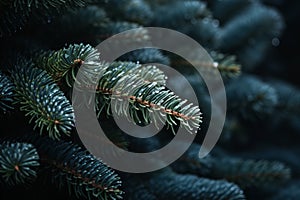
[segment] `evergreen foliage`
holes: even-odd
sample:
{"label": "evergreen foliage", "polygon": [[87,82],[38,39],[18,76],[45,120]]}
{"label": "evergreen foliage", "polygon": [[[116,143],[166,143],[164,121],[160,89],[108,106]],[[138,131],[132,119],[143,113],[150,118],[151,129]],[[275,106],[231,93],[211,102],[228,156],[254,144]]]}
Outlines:
{"label": "evergreen foliage", "polygon": [[[18,140],[28,142],[33,144],[41,155],[41,164],[43,164],[42,173],[50,179],[59,189],[68,188],[68,192],[78,198],[93,199],[121,199],[123,191],[120,188],[122,182],[117,174],[100,160],[96,158],[87,151],[78,145],[62,140],[56,141],[48,137],[44,137],[28,136],[28,135]],[[51,174],[47,173],[51,172]]]}
{"label": "evergreen foliage", "polygon": [[39,163],[39,156],[35,147],[31,144],[26,143],[2,142],[0,145],[0,174],[1,180],[0,178],[0,183],[6,186],[27,185],[32,183],[37,176],[37,168],[40,164]]}
{"label": "evergreen foliage", "polygon": [[291,173],[290,168],[280,162],[272,162],[265,160],[261,160],[243,159],[231,157],[227,155],[225,156],[214,153],[209,157],[207,157],[200,159],[196,156],[199,150],[200,146],[194,143],[187,152],[177,161],[171,165],[174,170],[179,173],[186,174],[191,173],[195,174],[199,176],[217,179],[224,179],[235,183],[244,189],[251,188],[259,189],[266,188],[270,188],[271,183],[275,187],[282,184],[287,182],[291,177]]}
{"label": "evergreen foliage", "polygon": [[[255,0],[57,0],[0,0],[0,163],[0,199],[12,199],[15,193],[33,199],[32,193],[36,194],[37,199],[84,199],[115,200],[119,199],[174,200],[179,199],[232,200],[257,199],[270,200],[297,199],[299,195],[299,135],[300,103],[299,79],[290,77],[299,60],[289,48],[297,43],[296,32],[299,3],[292,0],[290,4],[283,1]],[[152,41],[145,27],[169,28],[188,35],[206,49],[213,62],[197,63],[210,79],[219,71],[225,84],[227,102],[226,119],[220,139],[213,150],[207,157],[199,158],[199,151],[210,123],[211,109],[215,108],[222,112],[217,102],[212,102],[204,81],[188,61],[170,52],[152,48],[138,49],[124,54],[111,63],[101,59],[101,49],[95,49],[98,44],[113,35],[137,27],[135,32],[122,38],[125,42]],[[173,140],[179,128],[197,136],[186,152],[169,166],[157,171],[140,174],[126,173],[112,169],[105,161],[91,154],[82,142],[75,127],[76,120],[74,104],[88,108],[92,105],[98,121],[108,138],[118,147],[135,152],[146,152],[158,150]],[[158,128],[164,125],[157,135],[150,138],[135,138],[124,133],[114,120],[115,114],[139,126],[154,124]],[[182,73],[192,86],[198,98],[198,105],[192,103],[168,87],[170,81],[183,93],[190,92],[174,77],[167,77],[161,65],[168,65]],[[86,95],[82,101],[77,95],[72,99],[73,91],[82,92]],[[112,151],[103,143],[98,146],[104,151]],[[45,188],[53,187],[53,194],[45,194]],[[187,49],[192,56],[196,53],[192,49]],[[95,94],[95,99],[90,98]]]}
{"label": "evergreen foliage", "polygon": [[32,18],[36,20],[44,20],[42,21],[50,20],[56,15],[60,13],[66,12],[66,11],[76,7],[83,7],[87,1],[83,0],[76,0],[74,1],[70,0],[64,1],[66,0],[47,0],[43,1],[33,0],[34,1],[28,0],[3,0],[0,8],[1,10],[0,35],[0,37],[11,34],[23,28],[27,22],[31,20]]}
{"label": "evergreen foliage", "polygon": [[[194,175],[183,175],[174,173],[173,171],[167,168],[155,173],[155,175],[147,174],[140,177],[139,176],[126,179],[128,182],[129,187],[128,190],[128,199],[167,199],[165,200],[174,199],[204,199],[223,200],[227,199],[240,200],[245,199],[245,197],[242,190],[236,185],[223,180],[217,181],[203,178],[199,178]],[[145,182],[146,178],[150,181]],[[188,190],[185,188],[189,188]]]}
{"label": "evergreen foliage", "polygon": [[74,126],[74,116],[73,109],[68,100],[63,93],[46,72],[41,69],[30,67],[16,67],[11,71],[11,76],[15,85],[15,103],[18,103],[20,106],[20,110],[25,112],[25,115],[30,117],[29,122],[34,122],[34,130],[36,127],[40,128],[40,132],[42,135],[44,127],[51,138],[59,138],[63,134],[69,135],[71,130]]}
{"label": "evergreen foliage", "polygon": [[4,74],[1,71],[0,74],[0,106],[1,112],[5,113],[6,112],[9,110],[13,109],[12,105],[14,93],[14,86],[10,79]]}
{"label": "evergreen foliage", "polygon": [[[243,119],[251,119],[264,118],[272,113],[273,113],[278,101],[277,93],[275,89],[268,84],[263,82],[256,78],[251,76],[246,76],[244,75],[231,82],[230,83],[227,88],[227,97],[230,104],[228,109],[232,110],[234,112],[238,112]],[[237,90],[236,87],[243,88],[243,90]],[[243,105],[239,110],[240,105],[242,100]]]}

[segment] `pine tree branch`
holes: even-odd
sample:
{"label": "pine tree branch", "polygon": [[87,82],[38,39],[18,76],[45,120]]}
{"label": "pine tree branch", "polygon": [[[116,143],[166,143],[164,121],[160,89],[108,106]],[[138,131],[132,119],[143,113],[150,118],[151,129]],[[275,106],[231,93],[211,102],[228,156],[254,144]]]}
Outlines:
{"label": "pine tree branch", "polygon": [[[81,43],[90,44],[94,46],[98,45],[101,41],[112,35],[105,34],[103,28],[102,24],[108,24],[112,23],[108,19],[104,10],[96,6],[87,5],[88,6],[74,10],[56,18],[48,24],[43,25],[38,27],[36,33],[40,39],[50,47],[57,45],[57,46],[61,46],[61,44],[77,44]],[[49,36],[46,38],[43,36],[45,35]]]}
{"label": "pine tree branch", "polygon": [[[244,12],[239,12],[223,27],[223,31],[221,32],[219,37],[220,41],[218,42],[220,50],[224,50],[236,49],[236,50],[248,43],[249,39],[258,40],[258,38],[270,39],[270,40],[274,37],[278,37],[282,30],[284,26],[282,19],[282,17],[278,12],[271,8],[266,7],[258,3],[251,3]],[[248,30],[242,32],[237,30],[242,30],[241,29]],[[229,43],[224,41],[232,41]]]}
{"label": "pine tree branch", "polygon": [[75,8],[82,7],[86,5],[91,0],[41,0],[43,1],[37,0],[13,0],[2,6],[0,17],[4,20],[0,20],[0,38],[5,35],[10,35],[13,33],[18,31],[23,28],[26,23],[32,19],[37,21],[39,20],[46,21],[61,13],[63,13],[69,10],[73,10]]}
{"label": "pine tree branch", "polygon": [[[237,11],[224,25],[221,30],[218,34],[215,41],[215,49],[224,52],[230,52],[237,55],[241,64],[243,65],[244,71],[250,71],[254,69],[260,63],[268,49],[272,48],[272,39],[278,40],[285,27],[285,22],[284,24],[283,18],[279,12],[273,8],[262,5],[259,1],[252,1],[248,6],[246,2],[246,7],[242,10]],[[231,16],[232,12],[227,14]]]}
{"label": "pine tree branch", "polygon": [[96,4],[100,6],[105,8],[109,17],[113,19],[114,19],[116,15],[118,19],[121,18],[127,21],[136,23],[141,24],[145,24],[150,23],[153,17],[153,11],[145,0],[109,0],[109,2],[103,3],[101,0],[100,3],[96,0],[97,1],[94,0]]}
{"label": "pine tree branch", "polygon": [[37,149],[41,158],[41,162],[45,168],[45,175],[49,175],[50,180],[60,188],[67,187],[70,194],[80,198],[105,200],[112,199],[114,200],[122,198],[123,193],[120,189],[122,182],[117,174],[99,159],[96,158],[86,150],[75,144],[61,140],[59,141],[53,140],[47,137],[34,136],[31,134],[21,138],[21,141],[31,142]]}
{"label": "pine tree branch", "polygon": [[[65,78],[69,87],[74,83],[78,69],[84,63],[87,75],[97,76],[101,77],[97,88],[89,88],[90,84],[85,84],[79,89],[91,90],[96,89],[98,92],[96,99],[96,104],[99,116],[104,108],[108,114],[111,107],[109,107],[111,98],[117,98],[124,103],[116,104],[115,110],[118,114],[125,116],[137,123],[143,122],[150,123],[150,114],[157,124],[160,121],[164,123],[164,117],[167,121],[167,125],[171,127],[174,133],[173,126],[177,125],[178,119],[189,132],[197,131],[201,122],[200,109],[182,100],[172,92],[159,84],[165,84],[165,77],[162,71],[153,66],[147,66],[145,70],[141,65],[128,62],[113,62],[109,67],[105,64],[99,62],[99,53],[89,45],[71,45],[71,46],[58,51],[49,53],[48,56],[41,56],[36,65],[41,66],[45,63],[43,68],[45,69],[57,80]],[[128,100],[131,104],[128,117],[127,113]],[[138,111],[142,112],[142,119],[138,116]],[[150,112],[154,110],[160,111],[160,115],[156,112]],[[155,81],[153,83],[148,81]],[[87,102],[91,100],[89,98]]]}
{"label": "pine tree branch", "polygon": [[[182,28],[188,23],[194,22],[198,20],[200,20],[206,17],[210,17],[211,16],[210,12],[207,8],[205,3],[201,1],[176,1],[168,4],[166,4],[162,6],[158,3],[159,6],[155,7],[155,14],[154,23],[157,25],[165,27],[174,28]],[[172,4],[172,9],[169,9],[170,7]],[[167,10],[169,10],[169,12],[164,12]],[[177,26],[180,25],[180,27]],[[165,17],[160,17],[163,16]]]}
{"label": "pine tree branch", "polygon": [[79,68],[84,64],[85,67],[88,74],[86,75],[93,77],[94,74],[98,75],[100,70],[98,63],[100,62],[99,57],[99,52],[95,49],[89,45],[79,44],[75,44],[63,49],[56,51],[43,52],[38,55],[35,61],[35,65],[47,71],[52,77],[56,81],[61,81],[66,83],[68,87],[72,87],[76,78],[77,73]]}
{"label": "pine tree branch", "polygon": [[168,66],[170,65],[170,61],[168,57],[163,55],[160,50],[152,48],[145,48],[143,49],[139,49],[128,53],[121,56],[118,60],[123,61],[128,61],[137,62],[142,64],[146,64],[151,63],[156,64],[154,63],[163,64]]}
{"label": "pine tree branch", "polygon": [[69,135],[71,130],[74,126],[74,116],[73,109],[67,98],[64,95],[64,94],[52,80],[51,78],[44,70],[36,68],[30,67],[16,67],[11,71],[11,75],[15,88],[16,94],[15,103],[18,103],[20,106],[20,110],[26,112],[25,116],[30,116],[29,124],[34,120],[34,129],[39,126],[40,130],[41,135],[45,126],[48,134],[52,138],[59,139],[62,135],[62,133]]}
{"label": "pine tree branch", "polygon": [[213,51],[209,53],[214,61],[214,64],[217,69],[218,69],[222,76],[222,77],[227,79],[234,78],[240,75],[241,73],[241,65],[235,60],[237,59],[235,55],[227,55]]}
{"label": "pine tree branch", "polygon": [[[214,51],[210,51],[209,53],[210,55],[213,60],[213,62],[201,61],[200,62],[195,60],[193,62],[194,65],[196,65],[201,68],[202,71],[207,72],[206,74],[211,76],[212,78],[217,74],[215,73],[220,73],[222,77],[225,80],[227,80],[238,77],[241,73],[241,66],[237,61],[237,59],[235,55],[225,55],[225,54]],[[190,63],[177,56],[172,56],[172,63],[176,66],[181,68],[186,67],[190,67],[191,65]]]}
{"label": "pine tree branch", "polygon": [[237,184],[242,188],[269,188],[278,186],[282,184],[291,178],[291,172],[289,168],[282,163],[274,161],[258,160],[259,161],[251,160],[246,160],[240,159],[229,158],[225,159],[219,160],[215,163],[212,173],[212,176],[216,178],[225,179],[229,181],[233,182]]}
{"label": "pine tree branch", "polygon": [[276,161],[258,160],[259,161],[245,159],[233,158],[227,155],[223,156],[218,155],[214,155],[200,159],[198,155],[201,146],[193,143],[186,153],[175,162],[171,166],[176,172],[184,174],[195,174],[201,177],[205,176],[204,177],[216,179],[224,179],[230,182],[234,182],[243,189],[248,188],[258,188],[258,189],[270,187],[271,189],[271,186],[275,187],[285,182],[291,178],[291,170],[287,166],[282,163]]}
{"label": "pine tree branch", "polygon": [[214,158],[213,157],[209,155],[202,159],[199,158],[199,151],[201,146],[195,143],[193,143],[189,148],[180,158],[170,165],[172,168],[176,173],[185,174],[194,174],[200,177],[204,177],[209,175],[211,173],[214,162]]}
{"label": "pine tree branch", "polygon": [[0,74],[0,108],[3,113],[5,113],[13,108],[12,104],[14,95],[14,86],[12,82],[9,78],[9,77],[4,74],[1,71]]}
{"label": "pine tree branch", "polygon": [[[177,174],[172,171],[168,169],[164,169],[159,172],[153,173],[146,175],[138,177],[139,176],[132,176],[125,179],[124,178],[125,186],[128,184],[125,191],[128,195],[128,199],[141,199],[141,197],[151,197],[148,199],[156,199],[154,200],[162,199],[169,200],[194,199],[217,200],[240,200],[245,199],[243,192],[239,187],[234,184],[221,180],[219,181],[202,178],[197,177],[193,175],[183,175]],[[150,181],[145,182],[144,179],[148,179]]]}
{"label": "pine tree branch", "polygon": [[270,115],[274,110],[278,102],[278,96],[276,91],[271,85],[260,80],[254,76],[247,75],[243,75],[234,80],[232,80],[226,89],[227,98],[228,104],[228,109],[230,112],[238,114],[243,119],[252,120],[262,119]]}
{"label": "pine tree branch", "polygon": [[32,183],[36,179],[37,175],[36,171],[39,164],[39,156],[36,150],[33,145],[25,143],[11,142],[3,141],[5,142],[0,143],[0,183],[10,187],[18,185],[28,185]]}
{"label": "pine tree branch", "polygon": [[[99,95],[101,99],[99,101],[103,106],[97,109],[101,112],[103,108],[110,109],[106,105],[110,106],[110,98],[118,99],[115,104],[114,108],[116,113],[122,116],[126,116],[131,122],[131,118],[135,124],[141,122],[152,123],[151,118],[156,125],[160,122],[164,123],[164,118],[166,119],[167,125],[171,127],[174,133],[174,126],[176,126],[179,121],[188,132],[197,131],[200,125],[202,117],[199,108],[187,103],[187,100],[182,100],[171,91],[166,88],[166,87],[155,82],[146,82],[143,77],[145,75],[139,75],[139,65],[135,65],[132,63],[117,63],[112,64],[101,78],[97,89],[100,93]],[[142,118],[139,117],[138,112],[139,110],[142,114]],[[162,76],[161,81],[164,81],[164,76]],[[129,116],[127,111],[129,108]]]}

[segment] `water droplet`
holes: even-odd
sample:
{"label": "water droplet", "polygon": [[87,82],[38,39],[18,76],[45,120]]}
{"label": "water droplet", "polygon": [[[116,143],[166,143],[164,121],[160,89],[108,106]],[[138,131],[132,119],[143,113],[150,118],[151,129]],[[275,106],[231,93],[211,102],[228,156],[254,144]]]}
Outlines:
{"label": "water droplet", "polygon": [[217,68],[218,66],[218,62],[214,62],[213,65],[213,66]]}
{"label": "water droplet", "polygon": [[280,40],[276,37],[272,39],[272,45],[276,47],[279,46],[280,42]]}

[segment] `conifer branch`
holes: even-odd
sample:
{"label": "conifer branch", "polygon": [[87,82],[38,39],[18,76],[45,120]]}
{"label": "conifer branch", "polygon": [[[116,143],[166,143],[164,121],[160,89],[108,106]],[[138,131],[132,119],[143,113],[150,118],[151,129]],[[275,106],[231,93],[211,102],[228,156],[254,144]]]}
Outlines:
{"label": "conifer branch", "polygon": [[[120,115],[125,116],[136,123],[144,122],[151,123],[150,119],[152,118],[156,124],[163,121],[166,117],[167,125],[171,127],[174,133],[174,128],[177,124],[176,120],[182,123],[183,127],[190,132],[196,132],[200,125],[202,116],[199,109],[186,101],[181,99],[172,92],[161,86],[165,84],[165,76],[162,71],[154,66],[149,65],[144,68],[142,65],[129,62],[117,62],[111,63],[108,68],[107,63],[100,63],[99,58],[99,53],[89,45],[72,45],[56,52],[52,52],[46,56],[41,56],[37,62],[40,66],[45,62],[44,67],[57,81],[65,78],[69,87],[74,83],[78,69],[84,63],[87,76],[97,76],[101,77],[98,84],[97,88],[89,88],[94,86],[90,84],[85,84],[79,89],[92,90],[97,90],[96,102],[98,117],[104,108],[109,114],[111,98],[118,98],[120,101],[116,104],[115,111]],[[127,115],[128,102],[130,102],[129,111],[129,115]],[[136,113],[142,112],[142,118]],[[161,113],[153,112],[153,110],[159,111]],[[87,102],[91,101],[88,98]]]}
{"label": "conifer branch", "polygon": [[231,159],[224,159],[216,161],[212,173],[213,177],[222,179],[224,178],[229,181],[234,182],[242,188],[259,188],[266,187],[270,188],[273,186],[282,184],[291,178],[291,170],[286,166],[282,163],[275,161],[257,160],[259,161],[252,160],[248,160],[229,158]]}
{"label": "conifer branch", "polygon": [[39,164],[39,156],[36,150],[33,145],[25,143],[11,142],[7,142],[5,141],[0,144],[0,183],[1,183],[10,187],[23,184],[28,185],[32,183],[36,179],[37,175],[36,171]]}
{"label": "conifer branch", "polygon": [[15,85],[16,94],[15,103],[18,103],[20,106],[20,110],[26,112],[25,116],[30,116],[29,122],[32,122],[34,119],[34,129],[38,127],[40,128],[40,133],[42,134],[44,128],[46,128],[47,132],[51,138],[59,139],[62,135],[62,133],[68,135],[74,126],[74,116],[73,109],[67,98],[65,97],[63,92],[59,88],[52,80],[51,78],[44,70],[36,68],[30,67],[16,67],[12,70],[11,75],[12,79]]}
{"label": "conifer branch", "polygon": [[151,22],[153,15],[153,11],[145,0],[110,0],[108,4],[107,2],[103,3],[102,1],[96,1],[96,4],[100,5],[100,6],[105,8],[108,12],[107,12],[110,18],[114,19],[115,15],[117,15],[127,21],[141,24],[145,24]]}
{"label": "conifer branch", "polygon": [[162,64],[169,66],[170,65],[170,61],[168,57],[163,55],[160,50],[152,48],[145,48],[143,49],[138,49],[131,52],[125,54],[121,56],[118,60],[123,61],[130,61],[139,63],[144,64],[153,63],[153,64],[157,63]]}
{"label": "conifer branch", "polygon": [[59,141],[53,140],[47,137],[44,137],[28,135],[28,136],[23,137],[19,140],[32,143],[37,149],[41,158],[41,162],[45,168],[44,171],[45,175],[49,175],[50,180],[57,185],[60,189],[63,187],[67,187],[70,195],[74,195],[79,198],[106,200],[110,199],[114,200],[118,199],[122,199],[123,191],[120,189],[122,182],[117,174],[99,159],[96,158],[86,150],[75,144],[61,140]]}
{"label": "conifer branch", "polygon": [[[171,91],[167,89],[164,85],[161,85],[156,82],[149,82],[144,79],[148,77],[148,74],[139,75],[141,71],[132,63],[117,63],[112,64],[107,70],[105,74],[100,78],[98,89],[100,98],[99,102],[103,102],[99,109],[99,114],[104,108],[109,109],[110,102],[110,98],[117,99],[114,107],[116,114],[127,117],[129,121],[133,120],[134,123],[139,123],[143,122],[150,123],[153,121],[157,126],[159,122],[163,123],[166,119],[167,126],[171,127],[174,133],[174,126],[179,125],[176,123],[180,122],[187,131],[194,132],[198,130],[202,119],[200,109],[192,104],[187,103],[187,100],[183,100],[181,99]],[[158,76],[162,78],[160,82],[164,83],[164,76]],[[142,114],[142,118],[138,114],[139,110]],[[135,71],[139,73],[132,73]]]}
{"label": "conifer branch", "polygon": [[231,112],[239,114],[243,119],[254,120],[261,119],[269,115],[275,108],[278,102],[278,96],[276,91],[271,85],[260,80],[253,76],[248,75],[244,75],[239,77],[231,82],[228,86],[226,91],[227,93],[227,98],[229,103],[228,107]]}
{"label": "conifer branch", "polygon": [[291,169],[284,164],[276,161],[258,160],[242,159],[230,157],[226,155],[226,158],[223,158],[219,155],[214,155],[200,159],[198,156],[200,145],[192,144],[191,146],[185,154],[170,166],[177,172],[183,174],[194,174],[203,177],[211,178],[216,179],[224,179],[230,182],[234,182],[243,189],[252,188],[271,188],[271,186],[277,186],[285,182],[291,178]]}
{"label": "conifer branch", "polygon": [[0,22],[0,38],[5,35],[9,35],[22,29],[26,23],[31,20],[39,21],[46,21],[54,17],[54,16],[67,11],[76,8],[85,6],[90,0],[11,0],[13,1],[8,1],[0,7],[0,16],[2,20]]}
{"label": "conifer branch", "polygon": [[[236,185],[232,183],[227,182],[223,180],[211,180],[203,178],[198,177],[193,175],[185,175],[177,174],[167,168],[156,173],[147,175],[141,175],[141,177],[133,176],[129,177],[124,180],[127,186],[125,191],[127,194],[129,199],[137,200],[142,198],[142,197],[153,200],[166,199],[180,200],[183,199],[194,199],[217,200],[244,200],[245,198],[242,190]],[[147,182],[143,181],[146,179],[150,180]]]}
{"label": "conifer branch", "polygon": [[12,82],[9,78],[9,77],[4,74],[1,71],[0,73],[0,108],[3,113],[5,113],[10,110],[13,109],[12,105],[14,94],[14,86]]}
{"label": "conifer branch", "polygon": [[[169,3],[166,4],[161,6],[157,6],[155,10],[155,14],[156,18],[154,18],[155,22],[155,24],[165,27],[166,26],[172,28],[178,28],[178,24],[182,25],[200,20],[206,17],[210,17],[210,12],[207,8],[205,3],[201,1],[178,1]],[[173,8],[166,13],[165,10],[170,6],[171,3]],[[165,16],[163,17],[158,17],[160,16]]]}
{"label": "conifer branch", "polygon": [[211,54],[213,61],[214,59],[214,67],[216,67],[218,69],[222,76],[223,77],[228,79],[237,77],[238,76],[241,74],[241,65],[235,60],[237,59],[235,55],[227,55],[212,51],[214,52],[210,52],[210,56]]}
{"label": "conifer branch", "polygon": [[77,73],[79,68],[84,64],[85,68],[88,72],[88,76],[93,76],[93,74],[97,74],[99,66],[97,63],[101,61],[99,61],[99,57],[100,53],[94,48],[89,45],[79,44],[75,44],[63,49],[56,51],[43,52],[38,55],[35,61],[36,66],[45,70],[50,74],[55,81],[65,81],[68,86],[72,87],[76,78]]}

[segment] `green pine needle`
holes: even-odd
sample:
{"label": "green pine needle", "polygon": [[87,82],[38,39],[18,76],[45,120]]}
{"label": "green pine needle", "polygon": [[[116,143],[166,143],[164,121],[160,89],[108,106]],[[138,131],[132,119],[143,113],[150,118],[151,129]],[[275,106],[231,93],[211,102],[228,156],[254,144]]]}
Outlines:
{"label": "green pine needle", "polygon": [[248,160],[240,159],[228,158],[226,159],[219,159],[215,161],[215,164],[211,173],[214,178],[226,179],[227,180],[235,183],[242,188],[270,188],[278,186],[289,180],[291,177],[291,169],[284,164],[280,162],[276,161],[258,160]]}
{"label": "green pine needle", "polygon": [[0,24],[0,38],[3,36],[10,35],[15,32],[19,31],[30,21],[45,21],[50,19],[59,14],[70,10],[74,10],[74,8],[82,7],[86,5],[89,0],[13,0],[9,1],[0,1],[0,15],[1,19]]}
{"label": "green pine needle", "polygon": [[[109,115],[110,101],[112,99],[116,100],[113,109],[118,115],[127,117],[128,120],[138,124],[139,123],[150,123],[154,122],[157,127],[159,123],[163,123],[167,122],[167,126],[169,126],[175,134],[174,126],[178,125],[178,121],[189,132],[193,133],[193,132],[197,131],[202,121],[201,113],[199,108],[188,102],[179,98],[176,94],[165,87],[165,77],[162,72],[153,66],[147,66],[147,72],[140,70],[143,68],[136,64],[128,62],[116,62],[111,64],[100,80],[98,88],[99,94],[97,95],[99,99],[98,101],[101,107],[98,108],[100,114],[104,107]],[[154,79],[154,74],[159,75]],[[152,83],[150,80],[157,80]]]}
{"label": "green pine needle", "polygon": [[80,199],[86,199],[113,200],[122,199],[123,192],[121,189],[122,182],[116,173],[99,159],[95,157],[86,150],[71,142],[53,140],[47,137],[34,136],[31,134],[20,139],[24,141],[34,144],[41,155],[41,161],[45,167],[45,172],[53,183],[57,185],[60,189],[67,188],[70,195],[74,195]]}
{"label": "green pine needle", "polygon": [[152,173],[137,175],[133,175],[129,176],[124,180],[125,186],[125,191],[129,199],[134,200],[146,199],[153,200],[167,199],[178,200],[188,199],[211,200],[246,200],[245,195],[243,191],[235,184],[228,182],[224,180],[212,180],[196,176],[191,174],[187,174],[183,175],[174,172],[168,168],[163,168],[165,169]]}
{"label": "green pine needle", "polygon": [[0,179],[5,185],[12,186],[24,184],[26,185],[32,183],[35,179],[37,175],[36,169],[39,165],[39,156],[35,148],[31,144],[23,143],[17,143],[3,142],[0,146]]}
{"label": "green pine needle", "polygon": [[[223,77],[228,79],[237,77],[238,76],[241,74],[241,65],[237,63],[236,59],[237,59],[235,55],[227,55],[213,51],[209,53],[212,57],[214,61],[214,67],[216,67],[218,69],[222,76]],[[211,67],[213,67],[212,65]]]}
{"label": "green pine needle", "polygon": [[10,110],[13,109],[12,105],[11,105],[13,101],[14,90],[14,86],[10,79],[5,75],[1,72],[0,73],[0,110],[1,110],[5,113]]}
{"label": "green pine needle", "polygon": [[72,87],[76,78],[77,73],[79,68],[84,64],[86,71],[90,73],[89,76],[92,76],[98,72],[99,68],[99,61],[100,63],[99,57],[100,53],[96,49],[89,45],[79,44],[74,44],[66,48],[60,49],[62,50],[54,51],[44,52],[37,56],[35,63],[36,66],[45,70],[50,74],[55,81],[65,81],[68,86]]}
{"label": "green pine needle", "polygon": [[16,103],[20,103],[20,110],[26,112],[26,116],[30,116],[31,117],[29,121],[30,122],[34,120],[34,129],[39,126],[41,135],[45,127],[47,132],[51,138],[59,139],[63,133],[69,135],[71,130],[74,126],[74,116],[73,109],[67,98],[65,97],[63,92],[59,88],[52,80],[51,78],[44,70],[36,68],[28,67],[29,68],[16,67],[11,74],[13,81],[16,86]]}

